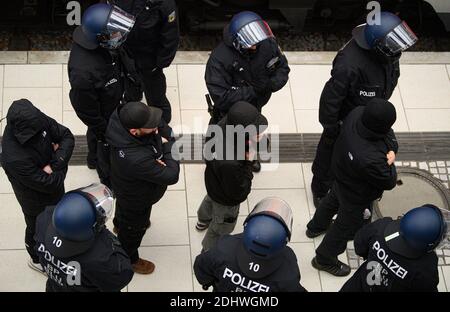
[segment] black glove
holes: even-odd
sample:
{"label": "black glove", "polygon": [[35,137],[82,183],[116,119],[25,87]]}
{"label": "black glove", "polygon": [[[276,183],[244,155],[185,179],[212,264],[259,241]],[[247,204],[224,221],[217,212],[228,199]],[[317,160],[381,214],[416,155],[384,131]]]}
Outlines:
{"label": "black glove", "polygon": [[64,169],[67,168],[68,164],[67,163],[61,154],[62,153],[58,153],[58,149],[53,155],[52,158],[49,163],[53,171],[59,171]]}

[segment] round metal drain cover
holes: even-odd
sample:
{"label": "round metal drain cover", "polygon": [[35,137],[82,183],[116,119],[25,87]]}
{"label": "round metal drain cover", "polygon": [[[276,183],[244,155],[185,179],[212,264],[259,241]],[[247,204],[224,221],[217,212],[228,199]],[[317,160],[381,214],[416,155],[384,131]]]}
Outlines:
{"label": "round metal drain cover", "polygon": [[397,185],[392,191],[385,191],[381,200],[374,202],[374,209],[376,216],[380,218],[385,217],[391,217],[395,219],[399,216],[401,216],[411,209],[428,203],[433,204],[440,208],[450,210],[450,194],[448,190],[439,180],[426,171],[412,168],[407,168],[397,167],[398,179]]}

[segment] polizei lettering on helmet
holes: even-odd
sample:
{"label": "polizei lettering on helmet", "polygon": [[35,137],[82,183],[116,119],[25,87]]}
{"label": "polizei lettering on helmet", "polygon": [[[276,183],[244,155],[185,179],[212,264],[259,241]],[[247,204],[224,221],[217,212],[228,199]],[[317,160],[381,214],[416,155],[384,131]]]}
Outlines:
{"label": "polizei lettering on helmet", "polygon": [[270,288],[269,286],[261,284],[261,283],[251,280],[245,277],[238,273],[233,272],[233,271],[228,268],[225,268],[223,275],[223,279],[228,279],[235,285],[239,287],[235,290],[238,291],[263,292],[269,292]]}
{"label": "polizei lettering on helmet", "polygon": [[373,251],[374,250],[377,257],[390,271],[400,278],[403,279],[407,276],[408,272],[407,270],[402,267],[392,259],[390,259],[390,258],[386,251],[383,249],[378,241],[375,241],[372,247]]}

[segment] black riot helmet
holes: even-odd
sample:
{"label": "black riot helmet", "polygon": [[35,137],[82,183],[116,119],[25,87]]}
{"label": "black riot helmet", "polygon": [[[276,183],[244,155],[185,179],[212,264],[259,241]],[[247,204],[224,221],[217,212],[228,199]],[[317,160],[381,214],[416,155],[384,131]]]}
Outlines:
{"label": "black riot helmet", "polygon": [[352,33],[354,38],[359,46],[365,49],[378,51],[380,53],[384,55],[393,57],[397,56],[415,44],[418,40],[418,38],[405,21],[403,21],[396,15],[389,12],[381,12],[379,22],[375,21],[357,26]]}
{"label": "black riot helmet", "polygon": [[244,223],[244,228],[243,241],[237,252],[237,258],[239,266],[245,275],[251,278],[261,278],[270,274],[280,267],[282,261],[282,257],[277,257],[283,250],[290,239],[292,230],[293,216],[291,208],[284,200],[274,197],[270,197],[264,199],[258,203],[246,219]]}

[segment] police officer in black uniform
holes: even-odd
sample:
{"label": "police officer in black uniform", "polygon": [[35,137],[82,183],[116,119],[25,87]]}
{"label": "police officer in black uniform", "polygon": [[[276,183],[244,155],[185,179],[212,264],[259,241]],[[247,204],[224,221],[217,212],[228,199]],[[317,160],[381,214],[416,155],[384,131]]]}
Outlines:
{"label": "police officer in black uniform", "polygon": [[194,271],[197,279],[204,289],[213,286],[214,291],[223,292],[306,292],[300,283],[300,274],[297,259],[292,249],[286,245],[290,239],[293,219],[291,209],[287,203],[279,198],[269,197],[258,203],[247,218],[244,224],[244,232],[236,235],[226,235],[221,238],[215,247],[197,256],[194,265]]}
{"label": "police officer in black uniform", "polygon": [[144,92],[148,104],[162,109],[163,113],[162,117],[168,124],[171,120],[171,107],[166,95],[166,78],[162,69],[169,67],[173,60],[177,51],[180,39],[176,6],[175,0],[110,0],[110,2],[115,4],[136,17],[136,24],[129,36],[125,45],[131,52],[137,64],[144,86]]}
{"label": "police officer in black uniform", "polygon": [[112,292],[119,291],[130,282],[134,274],[130,264],[129,258],[114,235],[106,228],[105,223],[112,212],[112,193],[107,187],[101,184],[92,184],[92,185],[66,193],[56,206],[49,206],[37,219],[35,239],[37,243],[35,248],[41,264],[48,276],[46,287],[46,292]]}
{"label": "police officer in black uniform", "polygon": [[[240,101],[251,103],[260,111],[268,102],[273,92],[277,92],[287,83],[290,70],[287,60],[278,45],[268,24],[258,15],[252,12],[245,11],[234,15],[229,25],[224,28],[223,41],[212,52],[206,66],[205,78],[207,87],[214,104],[210,109],[212,116],[211,123],[216,123],[227,113],[231,106]],[[255,172],[259,172],[261,168],[259,161],[254,161],[253,168]]]}
{"label": "police officer in black uniform", "polygon": [[438,265],[438,259],[434,249],[443,247],[450,248],[450,234],[448,228],[450,224],[450,212],[429,204],[413,209],[397,220],[387,217],[378,220],[362,228],[355,236],[354,244],[356,253],[366,260],[355,273],[344,285],[340,291],[344,292],[437,292],[437,286],[439,282]]}
{"label": "police officer in black uniform", "polygon": [[130,257],[134,272],[142,274],[151,274],[154,270],[155,266],[152,262],[139,258],[138,249],[150,223],[150,217],[152,206],[158,202],[166,192],[168,186],[178,183],[180,169],[179,161],[172,156],[172,148],[175,143],[171,128],[163,121],[161,109],[138,102],[129,102],[124,105],[120,105],[112,115],[106,133],[106,138],[111,147],[111,180],[117,200],[114,222],[114,231],[118,233],[118,237],[124,248]]}
{"label": "police officer in black uniform", "polygon": [[319,120],[324,129],[318,145],[312,168],[313,178],[311,186],[316,209],[319,205],[320,199],[324,197],[330,189],[333,179],[331,168],[331,162],[333,147],[339,133],[340,125],[349,112],[356,107],[366,105],[369,100],[376,98],[388,100],[391,96],[396,86],[400,75],[399,60],[402,52],[410,47],[417,41],[417,37],[410,29],[407,24],[395,15],[387,12],[382,12],[380,18],[380,24],[364,24],[357,27],[353,30],[353,38],[338,53],[333,62],[333,68],[331,72],[331,78],[325,85],[320,99]]}
{"label": "police officer in black uniform", "polygon": [[[316,250],[316,257],[312,260],[312,264],[316,269],[325,271],[336,276],[344,276],[350,274],[350,267],[337,259],[338,255],[345,251],[348,241],[353,239],[356,232],[363,226],[364,222],[370,222],[371,218],[372,201],[381,197],[384,190],[389,190],[395,187],[397,180],[397,174],[394,162],[398,147],[394,133],[391,128],[396,119],[395,107],[389,102],[381,99],[375,98],[366,105],[355,108],[345,119],[333,151],[333,170],[336,179],[330,191],[321,202],[312,219],[308,224],[306,234],[310,238],[314,238],[326,232],[324,239]],[[337,218],[332,224],[332,218],[337,212]]]}
{"label": "police officer in black uniform", "polygon": [[86,135],[88,146],[87,164],[90,169],[97,169],[101,182],[110,187],[109,175],[108,150],[104,137],[109,117],[122,100],[140,100],[135,96],[124,95],[126,89],[130,90],[129,78],[135,71],[124,50],[119,49],[120,45],[124,42],[135,21],[134,17],[117,7],[106,4],[95,4],[87,9],[83,16],[82,25],[76,28],[73,35],[73,43],[68,64],[68,71],[71,88],[69,96],[73,107],[77,115],[88,128]]}
{"label": "police officer in black uniform", "polygon": [[2,167],[5,171],[24,214],[26,226],[25,235],[25,242],[26,248],[31,258],[28,264],[34,270],[42,272],[38,257],[34,249],[35,243],[34,239],[36,218],[44,210],[47,205],[54,205],[64,196],[64,182],[68,168],[68,163],[71,157],[74,146],[74,137],[69,129],[59,124],[53,119],[47,116],[38,109],[28,100],[23,99],[12,102],[7,114],[7,124],[3,133],[1,159]]}

